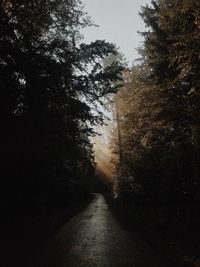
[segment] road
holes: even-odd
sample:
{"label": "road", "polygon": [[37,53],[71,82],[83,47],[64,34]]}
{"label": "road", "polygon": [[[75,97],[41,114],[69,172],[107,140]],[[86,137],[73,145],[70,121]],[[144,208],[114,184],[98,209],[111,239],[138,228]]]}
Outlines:
{"label": "road", "polygon": [[94,198],[87,208],[76,216],[70,219],[49,243],[35,260],[28,264],[28,267],[109,267],[170,267],[167,264],[149,244],[145,243],[137,232],[130,235],[118,222],[116,218],[110,210],[103,196],[96,193]]}

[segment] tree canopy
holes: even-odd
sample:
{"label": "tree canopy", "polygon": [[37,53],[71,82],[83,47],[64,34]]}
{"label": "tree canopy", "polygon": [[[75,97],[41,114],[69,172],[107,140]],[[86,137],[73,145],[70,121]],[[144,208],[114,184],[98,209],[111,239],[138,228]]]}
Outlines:
{"label": "tree canopy", "polygon": [[185,199],[199,199],[199,177],[199,115],[200,110],[199,91],[199,23],[200,7],[198,2],[184,0],[180,1],[173,1],[160,0],[152,1],[150,6],[142,7],[140,14],[146,25],[148,31],[141,33],[144,38],[144,45],[140,49],[140,63],[127,73],[130,82],[120,89],[121,96],[118,101],[120,117],[119,123],[122,137],[121,154],[121,176],[119,180],[121,193],[133,197],[137,195],[144,199],[163,201],[177,201]]}
{"label": "tree canopy", "polygon": [[59,201],[60,192],[64,192],[66,198],[77,196],[89,190],[89,181],[94,169],[93,149],[89,137],[94,133],[91,126],[102,122],[101,112],[95,113],[92,108],[92,103],[100,102],[102,97],[117,90],[111,86],[111,81],[117,80],[122,69],[119,65],[114,68],[103,68],[102,59],[111,53],[115,53],[115,45],[99,40],[89,44],[81,43],[80,28],[92,25],[89,17],[83,11],[81,2],[77,0],[60,0],[56,1],[44,0],[35,1],[31,0],[21,0],[17,1],[3,0],[0,3],[0,68],[1,78],[0,82],[1,106],[1,152],[3,159],[2,165],[5,175],[2,181],[2,188],[4,192],[5,203],[13,205],[13,197],[17,207],[20,203],[37,206],[37,202],[43,199],[48,203]]}

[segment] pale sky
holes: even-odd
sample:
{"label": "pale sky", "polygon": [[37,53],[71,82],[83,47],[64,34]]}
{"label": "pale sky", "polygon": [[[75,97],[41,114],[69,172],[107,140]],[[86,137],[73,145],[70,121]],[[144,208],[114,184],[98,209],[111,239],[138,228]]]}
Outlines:
{"label": "pale sky", "polygon": [[83,4],[85,5],[85,9],[91,17],[93,22],[100,27],[90,27],[86,29],[82,32],[85,38],[84,42],[88,43],[95,40],[99,39],[114,43],[120,47],[120,51],[124,54],[130,65],[132,65],[132,63],[138,56],[136,49],[142,40],[142,37],[136,32],[145,30],[144,24],[138,13],[140,10],[141,5],[145,6],[146,4],[150,4],[151,0],[82,0]]}

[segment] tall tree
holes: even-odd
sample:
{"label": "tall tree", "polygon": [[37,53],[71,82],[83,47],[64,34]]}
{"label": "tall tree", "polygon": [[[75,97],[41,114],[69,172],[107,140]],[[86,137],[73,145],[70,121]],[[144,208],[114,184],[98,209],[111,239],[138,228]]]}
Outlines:
{"label": "tall tree", "polygon": [[[199,185],[199,122],[197,118],[199,117],[199,58],[198,54],[199,40],[199,16],[200,8],[199,3],[188,1],[171,1],[160,0],[152,2],[151,6],[142,7],[141,15],[148,28],[147,32],[143,33],[144,39],[144,46],[141,50],[141,62],[139,74],[133,70],[135,77],[131,86],[130,101],[134,104],[124,113],[125,121],[124,128],[127,135],[126,141],[128,145],[124,166],[132,177],[128,183],[130,187],[129,191],[139,189],[140,193],[148,198],[169,201],[169,199],[184,199],[188,197],[192,199],[198,197]],[[128,129],[125,125],[129,125]]]}
{"label": "tall tree", "polygon": [[[111,87],[110,81],[117,79],[117,73],[120,72],[120,67],[102,69],[100,62],[102,58],[115,50],[113,45],[102,41],[96,41],[88,45],[80,43],[79,29],[92,24],[82,10],[81,1],[69,0],[50,1],[46,0],[36,1],[18,1],[6,0],[0,2],[0,48],[1,96],[2,102],[1,109],[2,123],[1,140],[2,144],[3,166],[5,177],[2,186],[7,200],[9,197],[13,205],[12,197],[19,198],[24,202],[25,197],[31,201],[36,198],[52,198],[52,191],[65,190],[69,197],[86,189],[87,180],[83,181],[93,170],[93,152],[88,137],[92,134],[91,125],[102,121],[100,114],[93,114],[90,103],[99,101],[106,94],[117,90]],[[92,71],[88,72],[92,65]]]}

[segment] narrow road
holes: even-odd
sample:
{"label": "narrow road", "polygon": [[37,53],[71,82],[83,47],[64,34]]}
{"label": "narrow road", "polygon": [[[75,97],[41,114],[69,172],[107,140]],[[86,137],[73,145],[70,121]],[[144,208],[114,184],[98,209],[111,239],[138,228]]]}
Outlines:
{"label": "narrow road", "polygon": [[51,241],[47,247],[38,256],[38,259],[27,265],[33,267],[166,267],[168,266],[151,247],[140,238],[138,233],[135,233],[135,236],[130,236],[128,232],[122,228],[110,210],[103,196],[99,194],[96,194],[93,200],[85,210],[67,222],[64,226]]}

